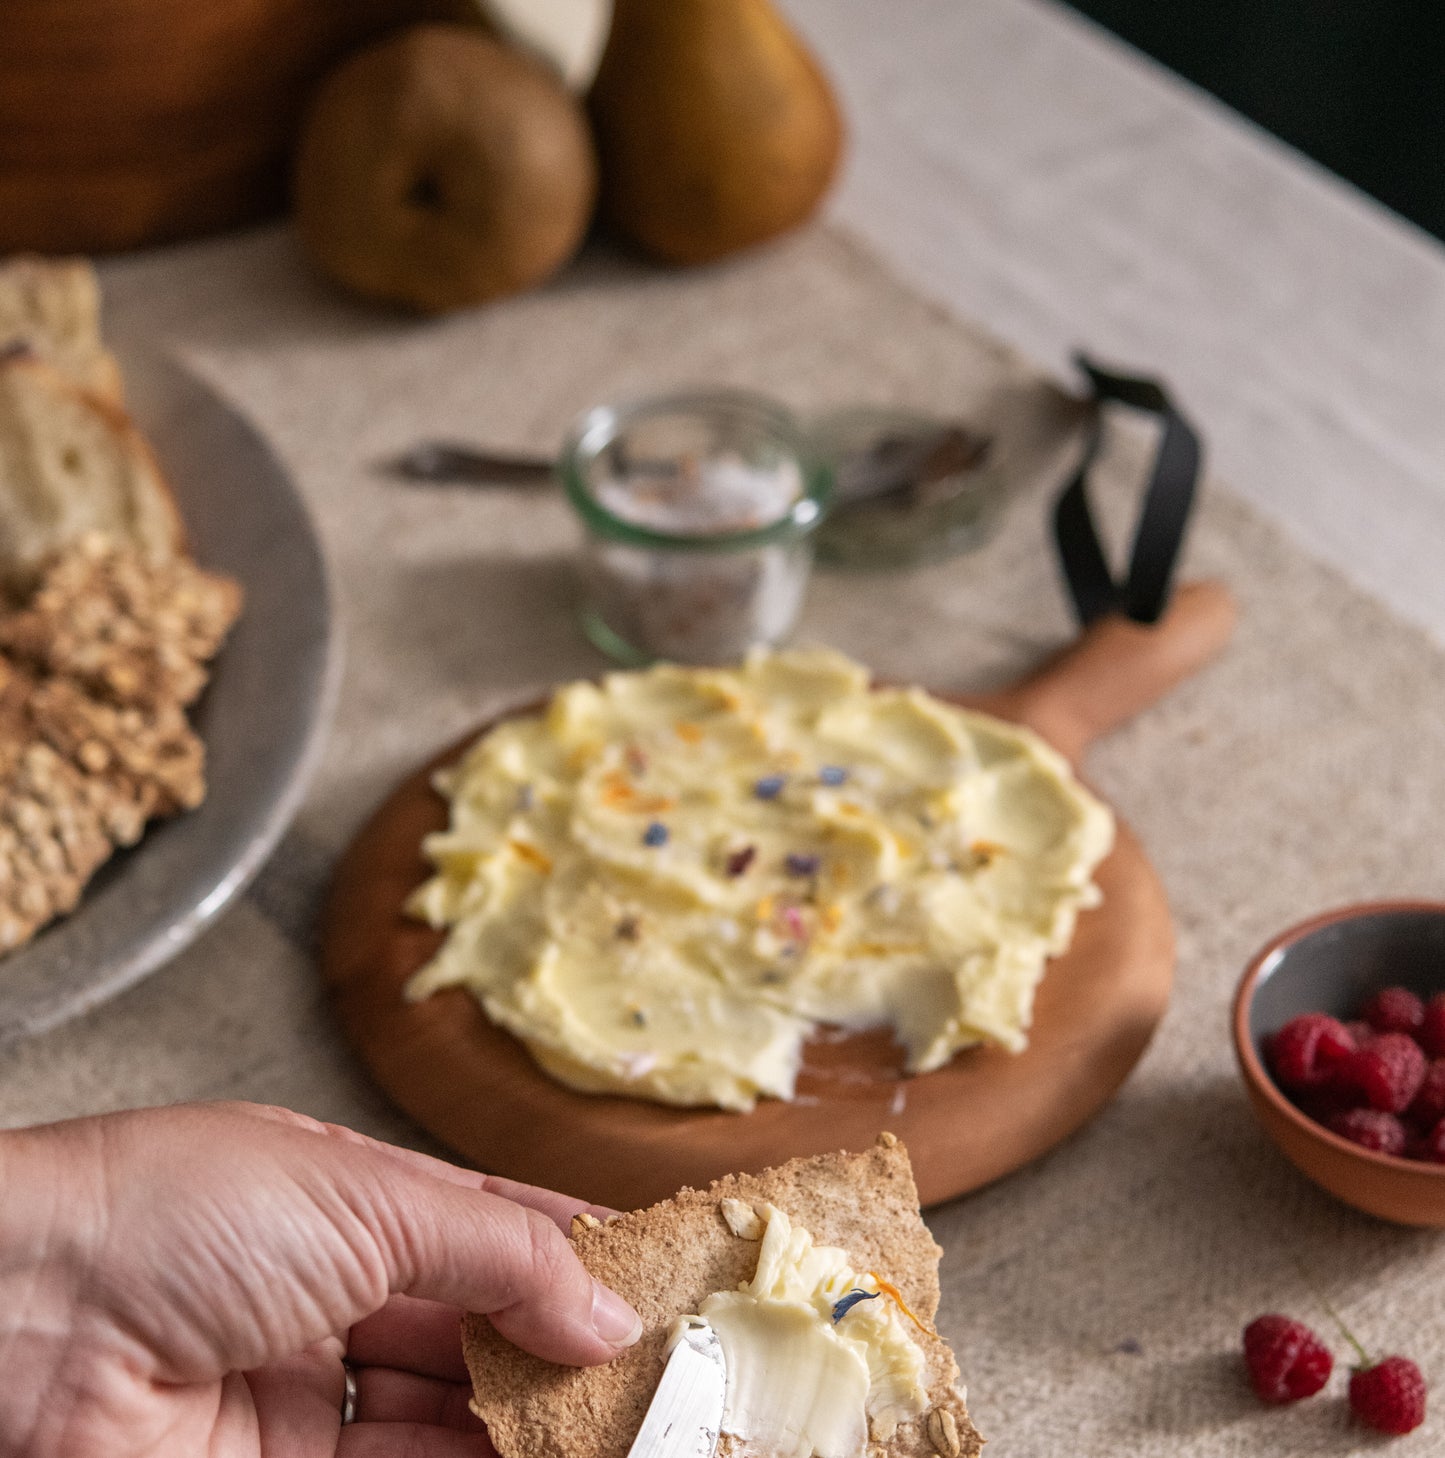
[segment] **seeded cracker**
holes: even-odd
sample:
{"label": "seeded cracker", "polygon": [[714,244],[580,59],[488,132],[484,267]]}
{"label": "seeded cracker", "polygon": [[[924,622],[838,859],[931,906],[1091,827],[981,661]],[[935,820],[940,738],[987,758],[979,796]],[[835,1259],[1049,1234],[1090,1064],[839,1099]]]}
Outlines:
{"label": "seeded cracker", "polygon": [[184,556],[155,563],[94,533],[80,539],[49,561],[40,585],[23,608],[0,619],[0,651],[38,676],[67,679],[95,700],[122,708],[157,710],[183,707],[195,700],[207,682],[207,664],[220,647],[240,608],[240,587],[228,579],[201,571]]}
{"label": "seeded cracker", "polygon": [[50,920],[73,909],[90,877],[115,849],[138,841],[148,820],[195,807],[205,794],[204,750],[184,711],[205,683],[206,661],[215,653],[241,604],[238,585],[204,572],[185,559],[150,564],[133,548],[89,536],[65,548],[42,567],[39,587],[16,611],[0,614],[0,954],[21,944]]}
{"label": "seeded cracker", "polygon": [[[731,1175],[700,1191],[685,1189],[672,1199],[601,1225],[574,1222],[573,1246],[589,1271],[628,1299],[643,1318],[644,1334],[636,1345],[606,1367],[573,1370],[547,1363],[502,1341],[484,1318],[468,1316],[463,1325],[464,1348],[475,1391],[474,1404],[502,1458],[625,1458],[662,1374],[667,1327],[714,1291],[732,1289],[753,1276],[759,1246],[732,1233],[719,1208],[723,1198],[772,1202],[823,1244],[842,1247],[859,1270],[874,1270],[896,1285],[910,1308],[931,1328],[940,1298],[936,1264],[941,1253],[923,1224],[906,1149],[887,1133],[868,1152],[802,1158],[756,1175]],[[869,1443],[867,1458],[977,1458],[983,1441],[968,1418],[955,1361],[944,1340],[914,1332],[928,1362],[929,1410],[899,1428],[887,1443]],[[739,1446],[725,1434],[718,1447],[719,1458],[736,1454]]]}

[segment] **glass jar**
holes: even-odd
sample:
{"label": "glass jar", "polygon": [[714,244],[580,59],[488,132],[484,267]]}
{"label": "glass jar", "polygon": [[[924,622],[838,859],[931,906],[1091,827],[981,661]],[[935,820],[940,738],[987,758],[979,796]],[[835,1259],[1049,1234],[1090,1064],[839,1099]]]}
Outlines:
{"label": "glass jar", "polygon": [[666,659],[688,663],[734,662],[752,646],[777,644],[790,633],[802,603],[812,560],[812,535],[825,513],[832,479],[789,412],[765,398],[738,391],[711,391],[649,399],[628,405],[595,407],[581,418],[565,443],[559,468],[566,491],[587,532],[583,555],[583,626],[594,644],[628,665]]}

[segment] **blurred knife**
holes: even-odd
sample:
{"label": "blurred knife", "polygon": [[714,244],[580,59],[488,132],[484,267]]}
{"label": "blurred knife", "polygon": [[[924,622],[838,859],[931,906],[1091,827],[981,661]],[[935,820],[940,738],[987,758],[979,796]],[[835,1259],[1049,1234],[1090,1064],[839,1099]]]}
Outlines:
{"label": "blurred knife", "polygon": [[555,464],[548,458],[484,451],[470,446],[440,441],[424,441],[379,465],[384,473],[404,480],[432,484],[551,485],[556,478]]}
{"label": "blurred knife", "polygon": [[724,1413],[726,1378],[725,1360],[716,1332],[706,1324],[684,1327],[672,1351],[628,1458],[713,1458]]}
{"label": "blurred knife", "polygon": [[[989,440],[959,423],[947,422],[908,433],[890,433],[841,456],[835,463],[835,492],[839,503],[884,498],[924,488],[980,465],[987,451]],[[557,481],[556,464],[545,457],[494,452],[455,442],[423,441],[377,464],[379,470],[394,478],[427,485],[512,486],[547,486]],[[637,474],[672,475],[678,468],[677,462],[630,459],[625,469]]]}

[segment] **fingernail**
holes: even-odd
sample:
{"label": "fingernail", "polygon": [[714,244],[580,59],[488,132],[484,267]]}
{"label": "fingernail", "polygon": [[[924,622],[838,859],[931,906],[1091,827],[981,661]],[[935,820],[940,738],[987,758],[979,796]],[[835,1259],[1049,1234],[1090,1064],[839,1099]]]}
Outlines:
{"label": "fingernail", "polygon": [[602,1283],[594,1281],[591,1314],[593,1329],[599,1338],[610,1345],[624,1347],[634,1344],[642,1334],[643,1327],[640,1317],[626,1301]]}

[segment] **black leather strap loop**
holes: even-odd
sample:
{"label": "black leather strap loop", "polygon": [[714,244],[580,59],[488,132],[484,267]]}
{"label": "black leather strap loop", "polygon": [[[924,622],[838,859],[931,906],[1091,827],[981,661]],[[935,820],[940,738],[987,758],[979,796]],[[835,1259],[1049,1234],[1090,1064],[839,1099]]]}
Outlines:
{"label": "black leather strap loop", "polygon": [[[1057,500],[1053,525],[1064,575],[1080,621],[1085,624],[1108,612],[1121,612],[1138,622],[1155,623],[1168,604],[1174,570],[1190,515],[1202,461],[1202,450],[1198,435],[1159,382],[1148,378],[1118,375],[1103,371],[1080,353],[1074,361],[1089,379],[1096,407],[1081,461]],[[1104,434],[1104,404],[1114,402],[1159,415],[1163,424],[1160,440],[1140,512],[1126,578],[1114,579],[1095,526],[1087,490],[1088,474],[1098,454]]]}

